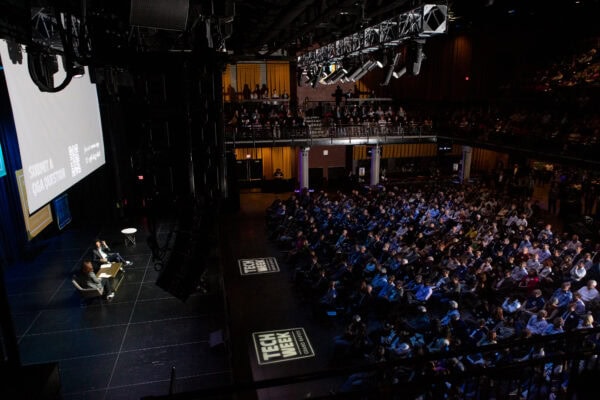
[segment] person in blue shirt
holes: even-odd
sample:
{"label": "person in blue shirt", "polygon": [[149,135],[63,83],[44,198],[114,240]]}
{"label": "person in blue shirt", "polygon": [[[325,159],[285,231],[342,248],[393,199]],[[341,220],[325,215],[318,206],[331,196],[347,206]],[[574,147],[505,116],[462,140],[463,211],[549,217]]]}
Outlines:
{"label": "person in blue shirt", "polygon": [[433,289],[436,288],[431,280],[426,280],[423,284],[419,286],[415,293],[414,300],[418,302],[426,302],[430,298],[433,293]]}
{"label": "person in blue shirt", "polygon": [[553,321],[553,323],[548,325],[544,330],[542,334],[543,335],[549,335],[563,333],[564,331],[563,327],[564,323],[564,320],[560,317],[556,317]]}
{"label": "person in blue shirt", "polygon": [[558,300],[557,307],[559,308],[560,312],[564,312],[573,298],[573,294],[570,290],[572,284],[568,281],[562,283],[561,287],[556,290],[553,294],[550,299],[554,298]]}
{"label": "person in blue shirt", "polygon": [[537,313],[544,308],[545,304],[545,300],[540,289],[535,289],[527,298],[520,310],[521,314],[524,314],[530,316]]}
{"label": "person in blue shirt", "polygon": [[347,229],[343,229],[342,232],[338,238],[337,243],[336,241],[335,247],[340,250],[348,239],[348,231]]}
{"label": "person in blue shirt", "polygon": [[372,280],[371,279],[371,284],[373,287],[374,292],[379,293],[380,290],[387,285],[388,281],[387,271],[385,268],[381,268],[380,272],[374,276]]}

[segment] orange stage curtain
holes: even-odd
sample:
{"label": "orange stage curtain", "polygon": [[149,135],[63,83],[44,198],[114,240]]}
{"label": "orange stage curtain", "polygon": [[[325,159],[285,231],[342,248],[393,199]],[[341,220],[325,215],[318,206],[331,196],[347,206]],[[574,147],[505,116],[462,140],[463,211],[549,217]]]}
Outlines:
{"label": "orange stage curtain", "polygon": [[236,91],[241,93],[244,87],[244,84],[248,84],[251,91],[254,90],[256,84],[261,84],[260,77],[260,63],[241,63],[237,65],[237,84]]}
{"label": "orange stage curtain", "polygon": [[271,96],[273,89],[276,89],[279,96],[284,92],[290,93],[290,68],[288,62],[268,62],[266,66],[267,68],[267,85]]}

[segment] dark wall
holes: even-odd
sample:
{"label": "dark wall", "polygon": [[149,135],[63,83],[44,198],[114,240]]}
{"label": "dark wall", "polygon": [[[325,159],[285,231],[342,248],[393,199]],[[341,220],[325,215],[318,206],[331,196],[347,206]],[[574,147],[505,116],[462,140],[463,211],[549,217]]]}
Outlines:
{"label": "dark wall", "polygon": [[107,153],[110,149],[110,166],[117,203],[122,206],[121,212],[127,215],[137,215],[152,212],[167,213],[177,199],[186,196],[201,196],[213,201],[218,200],[220,185],[219,181],[222,156],[222,121],[221,74],[220,63],[214,58],[188,53],[139,54],[126,68],[104,68],[100,70],[98,82],[101,87],[101,100],[107,138]]}
{"label": "dark wall", "polygon": [[450,25],[448,33],[427,39],[424,49],[425,58],[418,76],[405,75],[399,79],[392,79],[389,86],[379,85],[384,79],[385,69],[376,69],[363,78],[366,85],[377,92],[380,97],[392,97],[402,100],[453,101],[474,100],[506,95],[508,90],[531,83],[536,72],[560,60],[584,52],[597,45],[600,29],[592,14],[570,10],[563,13],[540,10],[534,15],[522,15],[506,16],[487,21],[483,16],[474,22],[475,26],[461,25],[457,22]]}

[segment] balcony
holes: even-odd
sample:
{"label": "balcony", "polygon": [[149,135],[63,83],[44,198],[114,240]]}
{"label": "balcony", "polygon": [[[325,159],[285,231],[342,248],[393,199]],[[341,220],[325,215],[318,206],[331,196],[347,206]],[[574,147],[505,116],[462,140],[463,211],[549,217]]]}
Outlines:
{"label": "balcony", "polygon": [[236,127],[226,126],[225,131],[225,141],[228,146],[238,147],[259,146],[301,146],[324,145],[358,145],[371,144],[433,142],[437,142],[437,137],[431,128],[422,124],[402,125],[394,126],[386,124],[368,123],[353,125],[335,124],[331,125],[323,124],[321,119],[316,119],[309,117],[302,126],[287,127],[279,126],[256,126]]}

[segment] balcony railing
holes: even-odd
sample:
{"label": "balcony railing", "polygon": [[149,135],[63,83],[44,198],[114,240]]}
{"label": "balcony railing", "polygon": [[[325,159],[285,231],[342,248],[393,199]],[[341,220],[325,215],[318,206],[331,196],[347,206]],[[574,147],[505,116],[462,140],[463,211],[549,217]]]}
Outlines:
{"label": "balcony railing", "polygon": [[407,124],[397,125],[373,123],[364,123],[360,124],[335,124],[313,125],[309,124],[295,127],[275,126],[250,126],[238,127],[226,126],[225,131],[226,142],[234,144],[240,144],[272,142],[303,142],[316,140],[323,141],[323,139],[338,142],[346,141],[351,144],[357,144],[361,141],[370,141],[385,142],[391,138],[398,140],[407,139],[434,138],[435,134],[430,126],[419,124]]}

